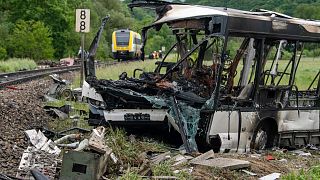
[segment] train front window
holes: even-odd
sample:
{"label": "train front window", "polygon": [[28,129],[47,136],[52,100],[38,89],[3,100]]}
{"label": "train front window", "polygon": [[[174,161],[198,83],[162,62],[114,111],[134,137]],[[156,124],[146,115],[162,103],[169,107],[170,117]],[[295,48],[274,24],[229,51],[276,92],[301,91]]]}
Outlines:
{"label": "train front window", "polygon": [[116,35],[116,40],[117,46],[127,46],[129,45],[130,33],[131,32],[117,32]]}

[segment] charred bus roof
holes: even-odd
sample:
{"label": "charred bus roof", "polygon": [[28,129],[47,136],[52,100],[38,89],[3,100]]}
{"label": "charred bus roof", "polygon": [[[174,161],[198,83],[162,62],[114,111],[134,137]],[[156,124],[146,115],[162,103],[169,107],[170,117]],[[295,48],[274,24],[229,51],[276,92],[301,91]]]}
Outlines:
{"label": "charred bus roof", "polygon": [[281,39],[305,41],[311,41],[316,42],[320,41],[320,22],[318,21],[306,20],[288,16],[280,13],[261,9],[253,11],[245,11],[228,8],[192,5],[180,4],[166,4],[156,8],[157,18],[155,22],[146,28],[156,27],[159,28],[163,24],[167,24],[173,28],[198,29],[207,31],[207,34],[219,34],[224,36],[228,35],[232,36],[255,37],[265,37],[277,39]]}

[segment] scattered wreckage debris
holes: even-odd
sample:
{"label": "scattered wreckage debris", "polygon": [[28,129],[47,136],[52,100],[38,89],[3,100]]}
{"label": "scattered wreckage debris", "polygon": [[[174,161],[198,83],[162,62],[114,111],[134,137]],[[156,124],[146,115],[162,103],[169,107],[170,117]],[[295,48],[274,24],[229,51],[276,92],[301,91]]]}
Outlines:
{"label": "scattered wreckage debris", "polygon": [[212,159],[207,159],[198,161],[194,161],[193,164],[197,165],[213,167],[218,168],[226,168],[231,170],[235,170],[244,168],[248,168],[250,166],[250,162],[236,159],[226,158],[214,158]]}
{"label": "scattered wreckage debris", "polygon": [[37,169],[41,173],[48,178],[52,179],[56,178],[56,173],[58,166],[59,162],[61,165],[61,161],[56,154],[51,154],[41,150],[39,150],[34,147],[29,146],[24,152],[22,156],[16,177],[18,178],[27,179],[33,179],[30,177],[33,177],[32,171],[33,169]]}
{"label": "scattered wreckage debris", "polygon": [[83,144],[78,149],[65,152],[63,156],[63,160],[60,179],[66,180],[69,179],[100,179],[105,173],[109,163],[117,163],[117,159],[110,148],[105,144],[105,128],[100,126],[92,130],[92,134],[90,136],[89,140],[87,139],[83,140],[80,144]]}
{"label": "scattered wreckage debris", "polygon": [[67,119],[69,116],[69,115],[72,110],[72,109],[71,105],[63,105],[59,107],[47,105],[46,105],[43,107],[48,114],[52,117],[55,118],[59,118],[61,120]]}
{"label": "scattered wreckage debris", "polygon": [[59,161],[58,157],[61,151],[55,144],[52,140],[48,139],[40,130],[38,131],[33,129],[25,131],[26,135],[33,146],[28,146],[22,155],[20,163],[16,177],[25,179],[29,179],[32,177],[31,170],[35,168],[37,169],[46,176],[51,179],[55,179],[56,171],[58,165],[58,161]]}
{"label": "scattered wreckage debris", "polygon": [[69,87],[71,83],[70,82],[66,80],[61,78],[60,76],[56,74],[51,74],[53,75],[49,75],[49,76],[53,81],[54,82],[50,87],[45,97],[46,100],[53,101],[56,99],[72,100],[75,101],[79,100],[81,96],[81,88],[71,89]]}
{"label": "scattered wreckage debris", "polygon": [[[16,177],[26,179],[30,179],[35,172],[38,171],[49,179],[55,179],[59,174],[59,179],[100,179],[105,172],[108,165],[108,163],[117,163],[117,159],[110,148],[106,146],[104,141],[105,127],[98,127],[93,129],[89,139],[84,139],[81,134],[70,134],[53,141],[49,139],[39,130],[38,131],[34,129],[25,131],[25,133],[32,145],[27,147],[22,156]],[[60,155],[61,151],[60,147],[64,149],[63,160]],[[61,169],[60,173],[57,172]],[[83,140],[79,142],[82,138]]]}
{"label": "scattered wreckage debris", "polygon": [[[90,179],[97,176],[102,177],[107,177],[111,174],[105,174],[106,170],[116,163],[120,168],[118,173],[122,174],[123,172],[121,168],[124,164],[120,163],[117,157],[113,154],[111,149],[105,145],[105,134],[106,130],[102,127],[99,127],[91,131],[91,135],[87,138],[78,134],[73,134],[67,135],[54,141],[47,139],[47,143],[45,138],[41,131],[31,130],[25,132],[29,135],[32,144],[34,144],[34,148],[46,149],[39,147],[43,144],[47,144],[49,140],[59,147],[66,150],[61,163],[61,157],[57,158],[51,158],[55,162],[45,160],[41,163],[47,162],[46,166],[40,163],[28,166],[30,171],[35,165],[39,172],[45,176],[50,177],[55,175],[46,172],[56,172],[50,169],[44,172],[41,170],[45,169],[47,164],[51,164],[57,162],[57,166],[51,166],[58,170],[61,169],[59,179],[70,179],[70,177],[79,176],[82,180],[86,177],[90,177]],[[239,160],[238,156],[230,157],[221,157],[222,154],[216,154],[211,150],[202,154],[193,154],[193,157],[189,155],[183,154],[180,151],[176,150],[162,153],[145,152],[139,156],[142,160],[141,165],[139,165],[138,172],[141,178],[158,179],[164,178],[177,179],[180,172],[186,173],[191,176],[198,171],[199,168],[204,167],[221,169],[221,173],[227,173],[233,170],[240,168],[240,172],[247,174],[244,170],[258,174],[253,177],[263,177],[266,173],[261,174],[261,172],[257,173],[256,172],[255,168],[261,168],[256,164],[255,158]],[[166,163],[170,161],[171,171],[177,175],[169,176],[155,176],[152,167],[162,163]],[[79,144],[75,150],[74,147],[64,146],[60,146],[56,143],[65,143],[67,145],[75,141]],[[30,174],[26,169],[20,172],[26,177],[26,173]],[[222,164],[216,163],[216,161],[221,162],[221,160],[228,160]],[[48,152],[40,151],[40,153],[45,153],[49,157],[51,157]],[[250,167],[244,162],[248,162],[249,161],[251,166],[257,166],[255,167]],[[262,155],[258,158],[263,162],[264,156]],[[231,164],[235,161],[241,162],[241,164]],[[131,143],[137,143],[137,138]],[[56,153],[51,155],[57,157]],[[268,162],[272,164],[277,161]],[[295,151],[285,151],[287,152],[294,152]],[[34,156],[29,155],[28,157],[33,157]],[[20,158],[24,160],[28,158]],[[56,177],[59,173],[55,173]],[[277,171],[279,172],[283,173],[283,171]],[[39,153],[39,150],[35,152]],[[62,176],[63,174],[67,176]]]}
{"label": "scattered wreckage debris", "polygon": [[268,175],[267,175],[260,178],[258,179],[261,180],[274,180],[279,179],[281,174],[279,173],[273,173]]}
{"label": "scattered wreckage debris", "polygon": [[42,102],[40,98],[43,95],[51,82],[45,79],[40,80],[32,81],[28,83],[22,84],[17,85],[16,87],[23,90],[16,91],[6,90],[0,90],[0,137],[0,172],[6,174],[11,177],[16,175],[22,153],[27,148],[28,144],[25,139],[24,131],[31,128],[38,127],[42,127],[46,125],[46,123],[52,119],[45,112],[42,107]]}

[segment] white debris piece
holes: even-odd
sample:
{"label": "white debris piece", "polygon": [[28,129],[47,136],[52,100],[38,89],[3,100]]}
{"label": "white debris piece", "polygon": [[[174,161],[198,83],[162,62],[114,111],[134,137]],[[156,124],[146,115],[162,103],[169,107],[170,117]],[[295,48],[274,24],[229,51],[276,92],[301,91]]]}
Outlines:
{"label": "white debris piece", "polygon": [[25,168],[30,166],[30,164],[32,157],[32,153],[31,155],[30,150],[34,149],[32,148],[34,147],[28,146],[26,150],[23,152],[22,156],[19,166],[19,168],[17,169],[22,170]]}
{"label": "white debris piece", "polygon": [[287,163],[288,161],[285,159],[280,159],[279,162]]}
{"label": "white debris piece", "polygon": [[89,140],[87,139],[85,139],[81,141],[79,145],[75,150],[76,151],[80,151],[88,147],[89,145]]}
{"label": "white debris piece", "polygon": [[244,170],[240,170],[243,172],[247,174],[252,176],[256,176],[258,174],[242,169]]}
{"label": "white debris piece", "polygon": [[179,154],[175,156],[174,155],[173,160],[176,162],[172,165],[175,166],[176,166],[183,163],[188,162],[188,160],[193,159],[193,157]]}
{"label": "white debris piece", "polygon": [[311,156],[311,153],[309,152],[305,153],[302,153],[298,155],[300,156]]}
{"label": "white debris piece", "polygon": [[26,130],[25,132],[29,139],[33,146],[34,145],[37,149],[41,149],[41,148],[47,141],[48,140],[40,130],[38,132],[34,129],[30,130]]}
{"label": "white debris piece", "polygon": [[37,150],[41,150],[40,149],[47,152],[51,154],[56,154],[56,155],[60,154],[61,151],[55,144],[52,140],[48,140],[48,138],[39,130],[38,132],[34,129],[30,130],[26,130],[25,132],[30,141],[34,147],[36,147]]}
{"label": "white debris piece", "polygon": [[281,174],[279,173],[273,173],[268,175],[267,175],[260,178],[258,179],[261,180],[274,180],[279,179]]}
{"label": "white debris piece", "polygon": [[45,151],[51,154],[54,154],[59,155],[61,151],[55,144],[52,140],[48,140],[42,147],[41,150]]}
{"label": "white debris piece", "polygon": [[115,164],[118,162],[118,159],[113,152],[110,154],[110,156],[111,158]]}

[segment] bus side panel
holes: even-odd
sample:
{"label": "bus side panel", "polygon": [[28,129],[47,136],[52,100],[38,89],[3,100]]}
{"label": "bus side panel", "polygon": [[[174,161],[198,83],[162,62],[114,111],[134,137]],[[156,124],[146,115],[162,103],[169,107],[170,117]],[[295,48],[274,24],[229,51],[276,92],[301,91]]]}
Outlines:
{"label": "bus side panel", "polygon": [[290,110],[286,111],[279,111],[278,114],[278,125],[279,123],[278,130],[279,132],[286,131],[308,131],[319,130],[319,110],[300,110],[300,112],[297,110]]}
{"label": "bus side panel", "polygon": [[[217,111],[214,115],[210,129],[209,138],[213,137],[217,138],[221,140],[220,153],[228,149],[232,152],[235,152],[237,148],[238,140],[239,116],[239,112],[235,111]],[[239,147],[239,151],[242,152],[248,151],[250,148],[250,144],[254,128],[257,123],[258,123],[257,118],[257,112],[241,112],[241,131]],[[211,145],[216,146],[215,143]],[[230,129],[229,127],[230,124]]]}

